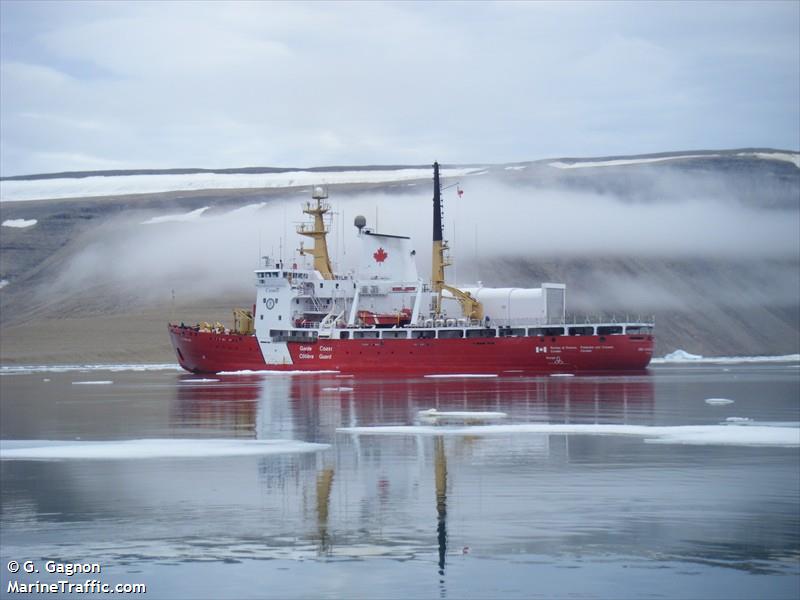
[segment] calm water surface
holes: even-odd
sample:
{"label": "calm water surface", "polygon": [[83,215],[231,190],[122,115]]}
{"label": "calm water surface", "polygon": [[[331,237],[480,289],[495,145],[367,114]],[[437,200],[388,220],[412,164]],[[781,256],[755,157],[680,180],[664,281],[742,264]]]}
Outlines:
{"label": "calm water surface", "polygon": [[[7,597],[9,580],[57,582],[65,576],[44,573],[44,561],[101,563],[102,574],[73,576],[70,580],[98,579],[105,583],[146,583],[148,598],[411,598],[553,598],[796,598],[800,597],[800,455],[797,447],[738,444],[736,433],[749,426],[796,427],[800,418],[800,370],[797,364],[658,366],[645,375],[615,376],[460,378],[349,378],[334,374],[195,376],[172,371],[118,372],[39,372],[0,375],[0,437],[4,440],[71,440],[76,442],[176,438],[196,441],[190,458],[158,457],[159,443],[152,442],[154,458],[103,458],[103,446],[93,449],[98,459],[0,460],[2,595]],[[662,443],[641,436],[532,433],[433,435],[421,428],[394,435],[353,434],[336,428],[418,424],[418,410],[504,411],[509,417],[497,423],[616,424],[659,426],[723,425],[732,429],[729,445]],[[208,439],[299,440],[328,445],[315,451],[229,457],[217,456]],[[10,575],[9,560],[33,560],[41,573]],[[707,404],[709,397],[734,401],[726,404]]]}

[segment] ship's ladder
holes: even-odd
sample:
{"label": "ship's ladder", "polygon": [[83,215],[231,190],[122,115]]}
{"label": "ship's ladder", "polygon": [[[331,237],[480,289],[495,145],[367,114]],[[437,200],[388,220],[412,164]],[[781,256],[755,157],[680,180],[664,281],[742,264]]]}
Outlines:
{"label": "ship's ladder", "polygon": [[321,300],[316,296],[311,296],[309,299],[314,312],[320,313],[326,310],[323,306]]}

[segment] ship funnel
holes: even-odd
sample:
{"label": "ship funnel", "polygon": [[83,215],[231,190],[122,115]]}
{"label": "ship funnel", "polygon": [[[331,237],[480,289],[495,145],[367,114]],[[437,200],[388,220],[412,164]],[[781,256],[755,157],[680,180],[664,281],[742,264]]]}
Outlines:
{"label": "ship funnel", "polygon": [[355,217],[354,222],[354,226],[358,228],[360,234],[362,230],[366,225],[366,219],[363,215],[359,215]]}

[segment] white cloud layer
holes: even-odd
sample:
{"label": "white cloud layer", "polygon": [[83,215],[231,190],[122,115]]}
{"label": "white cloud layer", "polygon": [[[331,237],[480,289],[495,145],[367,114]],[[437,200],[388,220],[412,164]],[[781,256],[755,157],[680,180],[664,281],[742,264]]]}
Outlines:
{"label": "white cloud layer", "polygon": [[[521,266],[531,261],[580,256],[620,257],[640,259],[668,256],[676,260],[697,258],[763,262],[760,271],[766,284],[750,290],[736,278],[724,285],[714,280],[708,293],[732,306],[793,304],[799,284],[795,261],[800,252],[797,209],[767,210],[753,208],[727,200],[724,187],[714,196],[688,194],[682,202],[631,203],[615,196],[550,188],[534,192],[478,178],[471,181],[463,198],[456,200],[454,188],[446,192],[444,235],[451,243],[455,263],[448,271],[449,280],[462,284],[488,277],[507,277],[491,285],[520,285],[520,276],[509,273],[494,274],[477,271],[481,261],[490,260]],[[79,248],[44,293],[64,296],[102,281],[124,296],[148,295],[153,299],[169,299],[172,288],[178,290],[179,300],[216,297],[226,291],[250,297],[253,287],[253,273],[262,255],[302,264],[295,225],[303,220],[297,196],[230,209],[222,207],[169,214],[129,211],[82,235]],[[337,194],[331,197],[333,219],[327,241],[336,270],[342,272],[358,267],[359,243],[352,219],[364,214],[370,227],[387,234],[410,235],[422,277],[430,276],[431,196],[428,187],[411,187],[407,193],[383,194]],[[593,303],[627,307],[641,305],[676,308],[686,305],[680,289],[674,289],[643,272],[607,273],[600,267],[588,277]]]}
{"label": "white cloud layer", "polygon": [[797,150],[800,125],[800,44],[797,27],[800,7],[797,2],[575,3],[553,2],[380,3],[182,2],[45,3],[8,1],[0,3],[0,126],[0,175],[114,168],[281,166],[303,167],[330,164],[429,164],[433,159],[454,163],[502,162],[546,157],[626,154],[690,148],[771,147]]}

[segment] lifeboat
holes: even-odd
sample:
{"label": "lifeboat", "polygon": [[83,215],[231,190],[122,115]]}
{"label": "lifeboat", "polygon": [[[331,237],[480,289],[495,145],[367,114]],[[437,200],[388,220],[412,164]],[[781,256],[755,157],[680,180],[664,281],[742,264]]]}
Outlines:
{"label": "lifeboat", "polygon": [[400,311],[393,313],[378,313],[367,310],[361,310],[357,312],[358,317],[363,324],[367,326],[384,327],[403,326],[411,323],[411,309],[405,308]]}

